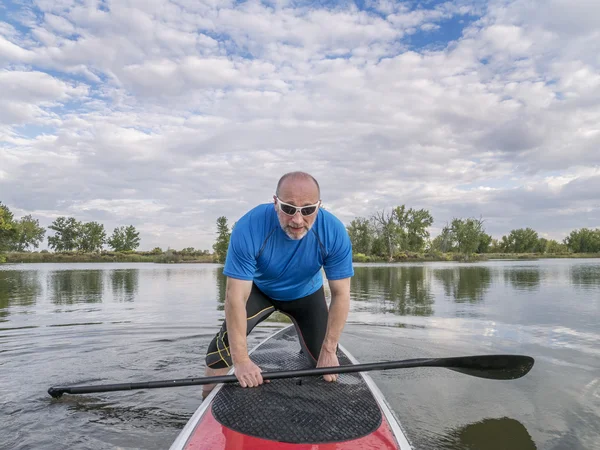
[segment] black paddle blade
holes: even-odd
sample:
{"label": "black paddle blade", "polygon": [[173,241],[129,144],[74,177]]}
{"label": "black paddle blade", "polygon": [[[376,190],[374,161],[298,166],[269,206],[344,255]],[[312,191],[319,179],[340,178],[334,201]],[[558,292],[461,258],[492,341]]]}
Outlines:
{"label": "black paddle blade", "polygon": [[52,396],[54,398],[58,398],[62,397],[62,396],[65,391],[59,388],[52,387],[48,389],[48,394]]}
{"label": "black paddle blade", "polygon": [[476,356],[452,358],[441,358],[441,364],[435,366],[443,367],[465,374],[482,378],[501,380],[511,380],[520,378],[527,374],[532,368],[534,364],[534,358],[529,356],[517,355],[484,355],[480,356]]}

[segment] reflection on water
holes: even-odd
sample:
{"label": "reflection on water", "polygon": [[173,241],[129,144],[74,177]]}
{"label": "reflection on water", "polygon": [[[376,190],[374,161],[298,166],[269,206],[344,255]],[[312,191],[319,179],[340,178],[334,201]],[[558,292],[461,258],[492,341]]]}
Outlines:
{"label": "reflection on water", "polygon": [[440,269],[435,269],[434,274],[435,278],[442,283],[444,290],[446,296],[451,297],[458,303],[466,302],[475,303],[480,302],[490,287],[492,278],[491,271],[488,267],[482,266],[469,266],[465,267]]}
{"label": "reflection on water", "polygon": [[351,291],[353,300],[360,302],[367,301],[378,305],[379,312],[389,312],[400,315],[429,316],[433,314],[433,307],[434,299],[430,289],[430,284],[426,277],[426,267],[412,266],[407,267],[395,266],[384,267],[356,267],[354,276],[351,281]]}
{"label": "reflection on water", "polygon": [[504,280],[510,283],[516,290],[528,290],[533,291],[539,289],[541,274],[540,267],[518,267],[505,270],[504,272]]}
{"label": "reflection on water", "polygon": [[[381,371],[376,381],[407,426],[408,435],[417,448],[454,450],[537,449],[597,450],[600,439],[600,385],[598,361],[598,318],[600,314],[600,260],[543,260],[539,261],[493,261],[473,264],[431,263],[413,265],[356,265],[352,285],[352,309],[346,341],[356,332],[356,355],[362,361],[489,353],[522,353],[536,357],[536,366],[525,378],[508,383],[469,379],[451,371],[431,370]],[[202,399],[196,387],[98,395],[86,403],[84,396],[51,400],[45,393],[50,384],[90,383],[90,377],[107,383],[197,376],[203,372],[203,354],[216,330],[216,321],[222,318],[226,281],[220,265],[71,264],[0,265],[0,422],[3,426],[0,448],[148,448],[167,448]]]}
{"label": "reflection on water", "polygon": [[55,305],[71,305],[77,303],[97,303],[102,302],[103,290],[103,271],[99,270],[68,270],[51,272],[48,279],[48,296]]}
{"label": "reflection on water", "polygon": [[139,271],[138,269],[121,269],[119,270],[113,270],[109,272],[109,276],[112,286],[113,298],[118,301],[123,302],[132,302],[136,295],[138,289]]}
{"label": "reflection on water", "polygon": [[[22,270],[0,270],[0,318],[8,317],[11,307],[34,306],[40,298],[47,299],[56,305],[70,305],[82,303],[100,303],[106,299],[111,291],[113,300],[121,302],[132,302],[136,297],[139,287],[139,269],[116,269],[111,271],[99,270],[62,270],[52,271]],[[108,282],[112,288],[108,291]]]}
{"label": "reflection on water", "polygon": [[600,265],[592,265],[588,264],[584,265],[575,265],[571,267],[570,271],[571,281],[574,286],[580,288],[588,288],[592,289],[600,286]]}
{"label": "reflection on water", "polygon": [[38,273],[34,271],[14,271],[0,271],[0,318],[6,317],[10,306],[29,306],[34,305],[41,292],[41,285]]}
{"label": "reflection on water", "polygon": [[442,449],[454,449],[475,450],[479,449],[492,450],[536,450],[537,448],[531,436],[523,424],[514,419],[504,417],[496,419],[485,419],[479,422],[467,425],[451,431],[439,441]]}
{"label": "reflection on water", "polygon": [[215,275],[217,287],[217,310],[222,311],[224,310],[225,297],[226,293],[226,278],[223,274],[223,267],[220,267],[215,270]]}

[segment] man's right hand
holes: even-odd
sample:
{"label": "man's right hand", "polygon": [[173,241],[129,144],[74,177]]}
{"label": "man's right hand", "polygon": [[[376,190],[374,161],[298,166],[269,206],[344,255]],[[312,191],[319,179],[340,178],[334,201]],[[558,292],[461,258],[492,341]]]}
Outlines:
{"label": "man's right hand", "polygon": [[239,362],[234,362],[234,372],[239,382],[242,387],[256,387],[263,384],[263,380],[260,368],[253,362],[249,359]]}

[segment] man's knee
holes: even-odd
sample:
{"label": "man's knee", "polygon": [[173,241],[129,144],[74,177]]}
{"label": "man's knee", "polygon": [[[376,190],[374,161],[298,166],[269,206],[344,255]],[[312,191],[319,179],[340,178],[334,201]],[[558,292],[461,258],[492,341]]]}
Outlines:
{"label": "man's knee", "polygon": [[231,354],[230,356],[228,340],[223,338],[227,333],[223,329],[218,333],[217,333],[209,345],[205,359],[206,368],[219,369],[227,368],[232,365]]}

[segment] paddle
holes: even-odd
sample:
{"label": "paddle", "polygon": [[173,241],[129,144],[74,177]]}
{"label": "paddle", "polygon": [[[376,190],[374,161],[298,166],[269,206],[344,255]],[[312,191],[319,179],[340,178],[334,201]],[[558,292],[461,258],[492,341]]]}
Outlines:
{"label": "paddle", "polygon": [[[266,380],[347,373],[406,368],[429,367],[441,367],[476,377],[499,380],[510,380],[520,378],[529,372],[534,363],[534,359],[528,356],[514,355],[483,355],[476,356],[441,358],[427,358],[348,365],[287,371],[263,372],[262,377]],[[156,388],[227,383],[237,382],[235,375],[225,375],[209,377],[116,384],[66,387],[51,387],[47,392],[54,398],[61,397],[64,393],[77,394]]]}

